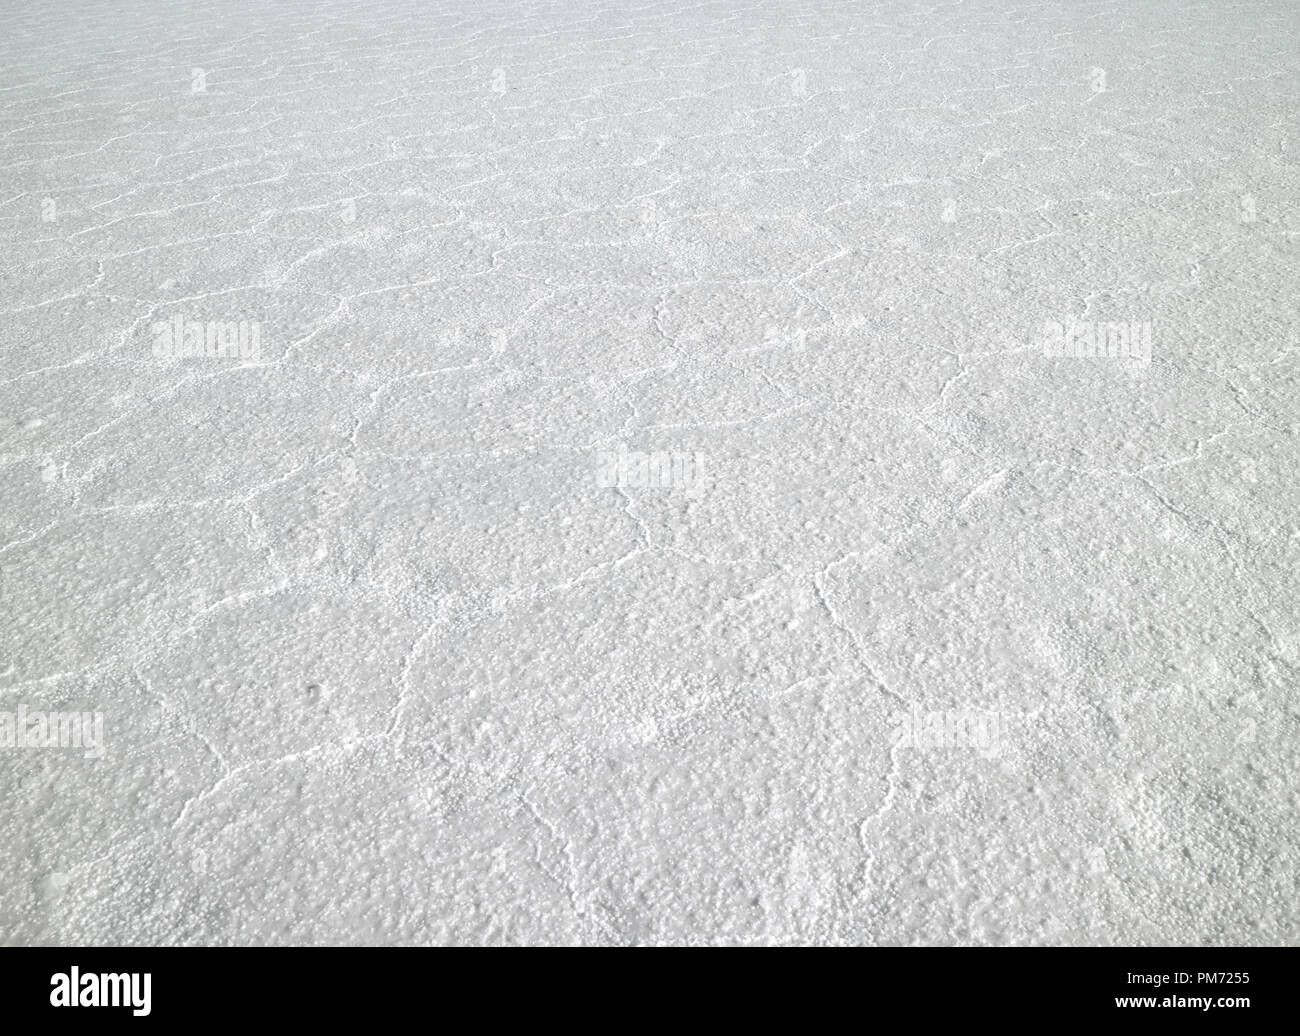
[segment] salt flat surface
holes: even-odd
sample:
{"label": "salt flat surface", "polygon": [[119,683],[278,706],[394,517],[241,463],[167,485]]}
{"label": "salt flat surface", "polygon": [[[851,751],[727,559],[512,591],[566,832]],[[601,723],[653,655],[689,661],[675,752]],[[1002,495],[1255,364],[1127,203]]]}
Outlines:
{"label": "salt flat surface", "polygon": [[[0,52],[0,740],[0,940],[9,943],[1279,943],[1296,941],[1300,631],[1300,333],[1300,10],[1294,2],[754,1],[7,3]],[[1043,336],[1072,322],[1128,349],[1092,359],[1048,354]],[[182,355],[209,335],[228,355]]]}

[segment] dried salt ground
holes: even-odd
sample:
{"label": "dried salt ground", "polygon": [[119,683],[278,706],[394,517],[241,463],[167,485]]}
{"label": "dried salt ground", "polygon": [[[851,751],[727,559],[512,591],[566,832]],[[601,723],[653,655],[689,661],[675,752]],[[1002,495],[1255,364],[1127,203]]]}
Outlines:
{"label": "dried salt ground", "polygon": [[[806,2],[82,3],[10,5],[0,47],[0,711],[25,722],[0,728],[0,935],[4,943],[652,943],[1295,943],[1300,561],[1297,472],[1300,17],[1293,3]],[[102,717],[103,753],[73,743],[70,715]]]}

